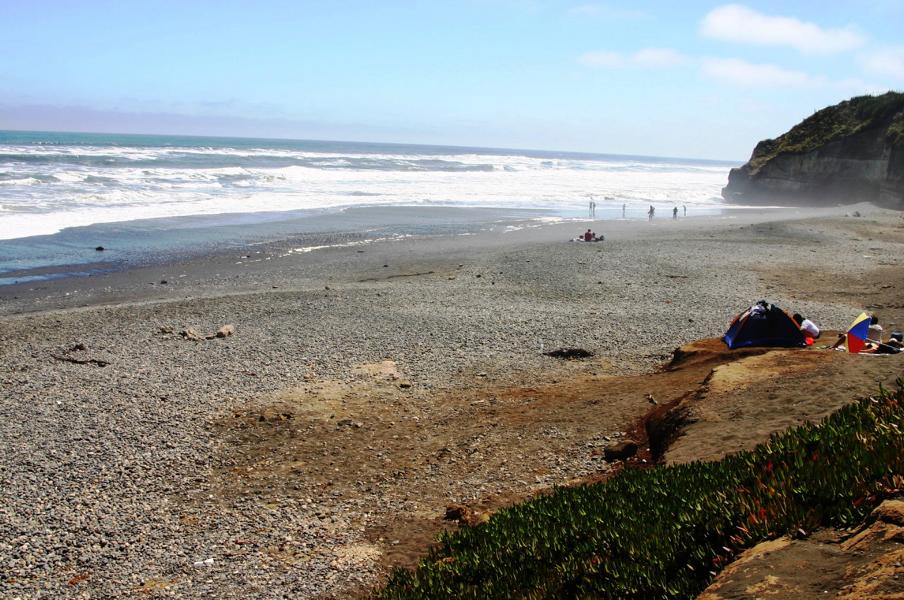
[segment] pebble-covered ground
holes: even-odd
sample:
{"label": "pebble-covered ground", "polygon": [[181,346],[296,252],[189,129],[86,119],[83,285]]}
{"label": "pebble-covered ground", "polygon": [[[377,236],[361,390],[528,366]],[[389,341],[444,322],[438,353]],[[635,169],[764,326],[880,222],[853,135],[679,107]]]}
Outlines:
{"label": "pebble-covered ground", "polygon": [[[0,329],[0,597],[120,597],[137,591],[181,597],[309,597],[332,594],[380,581],[379,546],[367,541],[364,530],[373,526],[373,501],[364,490],[358,497],[222,493],[224,467],[233,464],[222,421],[315,381],[352,385],[360,365],[393,360],[412,391],[419,416],[443,411],[432,401],[485,380],[499,385],[530,385],[563,375],[561,364],[540,351],[569,346],[585,348],[600,357],[586,368],[616,375],[653,369],[680,343],[721,334],[732,315],[762,297],[804,314],[824,327],[842,329],[864,305],[859,298],[823,300],[768,287],[766,275],[787,268],[824,273],[841,281],[871,268],[900,266],[900,240],[871,232],[902,227],[899,214],[875,210],[858,219],[846,216],[787,222],[753,216],[621,230],[613,225],[603,244],[562,242],[564,228],[492,238],[414,239],[324,251],[275,256],[265,269],[249,272],[217,265],[217,277],[198,266],[181,284],[175,271],[167,275],[177,291],[164,301],[140,299],[121,305],[92,305],[119,297],[114,289],[104,298],[104,284],[79,296],[93,306],[32,313],[25,311],[67,304],[67,299],[5,298]],[[586,453],[565,450],[550,459],[544,485],[587,474]],[[202,341],[188,341],[178,334],[188,328],[209,335],[225,324],[234,325],[234,335]],[[464,500],[485,481],[449,482],[449,501]],[[495,474],[491,485],[515,489],[523,474]],[[395,508],[416,512],[416,497]],[[617,435],[622,422],[600,435]],[[340,452],[334,468],[345,468]]]}

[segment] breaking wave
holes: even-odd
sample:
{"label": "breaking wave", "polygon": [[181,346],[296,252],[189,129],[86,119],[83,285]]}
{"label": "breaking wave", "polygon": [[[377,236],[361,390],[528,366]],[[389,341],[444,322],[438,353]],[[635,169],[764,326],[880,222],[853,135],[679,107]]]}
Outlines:
{"label": "breaking wave", "polygon": [[411,205],[533,208],[566,211],[582,210],[591,193],[600,207],[686,204],[711,207],[721,203],[719,196],[731,163],[654,158],[348,143],[176,138],[79,134],[21,134],[0,131],[0,240],[53,233],[65,227],[148,218],[224,213],[342,208],[360,205]]}

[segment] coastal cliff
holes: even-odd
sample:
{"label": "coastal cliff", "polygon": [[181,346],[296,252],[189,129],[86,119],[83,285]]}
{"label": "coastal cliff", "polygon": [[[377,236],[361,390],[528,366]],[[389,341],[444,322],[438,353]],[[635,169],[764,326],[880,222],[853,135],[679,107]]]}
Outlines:
{"label": "coastal cliff", "polygon": [[740,168],[732,169],[722,195],[728,202],[750,204],[832,205],[867,201],[885,207],[904,210],[904,93],[889,92],[880,96],[860,96],[820,110],[777,138],[764,140],[757,144],[749,161]]}

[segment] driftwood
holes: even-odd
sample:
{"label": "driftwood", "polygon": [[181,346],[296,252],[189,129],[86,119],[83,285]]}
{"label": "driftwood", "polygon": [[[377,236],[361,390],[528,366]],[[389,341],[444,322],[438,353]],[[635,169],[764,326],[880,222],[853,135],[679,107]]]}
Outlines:
{"label": "driftwood", "polygon": [[594,356],[595,355],[591,352],[581,348],[562,348],[544,353],[547,356],[569,360],[573,360],[587,358]]}
{"label": "driftwood", "polygon": [[52,354],[51,353],[51,357],[59,361],[68,362],[76,364],[94,364],[100,367],[104,367],[109,365],[109,362],[97,359],[80,359],[69,356],[63,356]]}

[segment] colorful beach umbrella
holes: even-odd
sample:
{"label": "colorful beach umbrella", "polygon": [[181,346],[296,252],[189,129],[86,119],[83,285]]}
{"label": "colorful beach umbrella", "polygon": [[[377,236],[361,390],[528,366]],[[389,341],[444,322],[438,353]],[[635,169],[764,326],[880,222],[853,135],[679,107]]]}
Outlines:
{"label": "colorful beach umbrella", "polygon": [[847,351],[851,353],[859,353],[866,345],[870,323],[870,316],[864,312],[859,315],[852,323],[847,332],[845,343]]}

